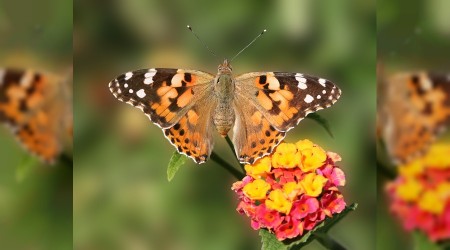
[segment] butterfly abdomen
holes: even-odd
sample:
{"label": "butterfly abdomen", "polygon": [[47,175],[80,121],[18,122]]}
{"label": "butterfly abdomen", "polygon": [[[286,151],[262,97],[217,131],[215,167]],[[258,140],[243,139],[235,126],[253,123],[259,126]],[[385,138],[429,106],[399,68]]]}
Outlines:
{"label": "butterfly abdomen", "polygon": [[221,136],[225,137],[230,129],[233,127],[235,116],[232,106],[235,88],[233,79],[231,74],[221,74],[219,73],[215,80],[214,91],[215,96],[217,100],[217,105],[215,109],[214,108],[213,119],[214,125]]}

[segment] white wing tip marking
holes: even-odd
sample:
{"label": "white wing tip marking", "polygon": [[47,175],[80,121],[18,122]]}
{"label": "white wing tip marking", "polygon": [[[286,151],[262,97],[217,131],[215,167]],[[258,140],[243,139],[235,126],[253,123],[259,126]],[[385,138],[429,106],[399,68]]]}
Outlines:
{"label": "white wing tip marking", "polygon": [[145,72],[144,78],[145,76],[144,83],[144,84],[148,84],[146,85],[153,83],[153,78],[154,76],[157,72],[158,71],[153,68],[151,70],[150,68],[146,74]]}
{"label": "white wing tip marking", "polygon": [[315,99],[310,95],[308,93],[304,99],[304,100],[306,103],[310,103]]}
{"label": "white wing tip marking", "polygon": [[125,79],[124,77],[125,81],[128,81],[133,75],[133,73],[131,72],[127,72],[125,75]]}
{"label": "white wing tip marking", "polygon": [[298,88],[303,89],[303,90],[307,88],[306,81],[307,83],[307,79],[305,78],[304,78],[303,74],[299,73],[298,72],[295,76],[296,81],[297,79],[298,84]]}
{"label": "white wing tip marking", "polygon": [[325,82],[326,84],[326,80],[322,78],[321,78],[318,80],[319,84],[320,84],[324,87],[326,87]]}
{"label": "white wing tip marking", "polygon": [[143,98],[147,95],[146,94],[144,89],[141,89],[137,91],[136,94],[139,98]]}

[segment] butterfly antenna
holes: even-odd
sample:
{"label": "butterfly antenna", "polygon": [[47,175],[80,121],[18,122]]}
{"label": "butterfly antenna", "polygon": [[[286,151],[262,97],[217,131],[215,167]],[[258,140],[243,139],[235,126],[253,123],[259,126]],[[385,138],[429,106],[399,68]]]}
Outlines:
{"label": "butterfly antenna", "polygon": [[190,25],[187,25],[187,27],[193,34],[202,44],[211,54],[217,58],[216,52],[215,54],[213,51],[206,45],[207,44],[203,42],[203,39],[202,41],[196,33],[195,33]]}
{"label": "butterfly antenna", "polygon": [[251,42],[240,51],[230,60],[230,62],[232,61],[240,54],[252,44],[262,35],[268,30],[264,29],[261,33],[256,36]]}

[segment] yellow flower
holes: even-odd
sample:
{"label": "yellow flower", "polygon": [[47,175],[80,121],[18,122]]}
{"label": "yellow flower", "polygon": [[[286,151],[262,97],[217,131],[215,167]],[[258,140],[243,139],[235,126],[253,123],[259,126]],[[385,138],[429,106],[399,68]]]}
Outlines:
{"label": "yellow flower", "polygon": [[436,144],[432,146],[427,154],[424,158],[423,160],[423,164],[431,167],[436,168],[443,169],[450,168],[450,145],[445,144],[441,143],[442,144]]}
{"label": "yellow flower", "polygon": [[260,159],[252,165],[245,165],[245,170],[247,174],[255,179],[260,179],[261,177],[265,177],[268,172],[270,172],[271,168],[271,161],[270,157],[265,157]]}
{"label": "yellow flower", "polygon": [[311,172],[322,166],[326,159],[327,158],[326,153],[323,149],[317,146],[314,146],[314,147],[307,149],[302,150],[302,163],[300,166],[301,170],[305,172]]}
{"label": "yellow flower", "polygon": [[258,179],[245,185],[243,189],[244,194],[249,198],[253,200],[260,200],[266,198],[266,197],[268,190],[272,187],[268,183],[261,179]]}
{"label": "yellow flower", "polygon": [[265,202],[266,207],[270,209],[275,210],[282,213],[288,214],[291,210],[292,204],[286,197],[282,190],[278,189],[271,191],[268,198]]}
{"label": "yellow flower", "polygon": [[441,196],[441,200],[446,200],[450,198],[450,182],[443,182],[445,183],[441,183],[437,186],[436,191],[439,196],[440,198]]}
{"label": "yellow flower", "polygon": [[301,152],[302,156],[302,164],[298,166],[300,167],[302,171],[307,172],[311,172],[322,166],[325,161],[327,157],[326,153],[322,148],[318,146],[313,144],[314,143],[307,139],[303,140],[299,140],[296,144],[297,149]]}
{"label": "yellow flower", "polygon": [[423,189],[423,187],[420,182],[414,179],[408,179],[403,183],[397,186],[396,194],[405,201],[416,201],[421,193]]}
{"label": "yellow flower", "polygon": [[283,185],[283,191],[287,197],[291,200],[292,200],[300,194],[303,193],[302,187],[300,184],[299,186],[297,182],[288,182]]}
{"label": "yellow flower", "polygon": [[421,160],[418,159],[411,162],[406,165],[402,166],[399,167],[399,174],[403,176],[406,176],[413,177],[423,172],[424,168],[424,165]]}
{"label": "yellow flower", "polygon": [[297,151],[297,149],[295,145],[290,143],[281,143],[276,149],[272,157],[272,166],[275,168],[293,168],[298,167],[301,163],[301,153]]}
{"label": "yellow flower", "polygon": [[427,190],[422,196],[418,204],[420,208],[431,213],[438,214],[442,213],[443,212],[445,203],[441,200],[441,197],[439,197],[438,193],[433,190]]}
{"label": "yellow flower", "polygon": [[321,175],[318,175],[314,173],[309,173],[304,176],[304,177],[300,182],[303,188],[305,194],[312,197],[316,197],[320,195],[322,193],[322,189],[327,181],[327,180],[328,179]]}
{"label": "yellow flower", "polygon": [[312,148],[314,146],[313,142],[307,139],[303,139],[305,140],[299,140],[296,144],[296,146],[299,151],[303,151],[303,150]]}

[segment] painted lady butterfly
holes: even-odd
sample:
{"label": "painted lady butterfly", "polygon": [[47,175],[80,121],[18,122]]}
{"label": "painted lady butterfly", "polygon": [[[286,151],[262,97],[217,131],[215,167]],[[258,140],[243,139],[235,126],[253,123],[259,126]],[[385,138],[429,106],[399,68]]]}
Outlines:
{"label": "painted lady butterfly", "polygon": [[450,123],[450,75],[438,74],[432,74],[424,72],[416,73],[398,73],[386,79],[382,79],[379,84],[378,101],[378,114],[380,135],[383,139],[388,153],[395,164],[404,164],[424,154],[439,134],[441,134]]}
{"label": "painted lady butterfly", "polygon": [[0,69],[0,122],[8,126],[25,148],[45,162],[49,164],[53,163],[66,145],[72,146],[72,93],[71,80],[63,79],[51,74],[43,74],[29,70],[5,69]]}
{"label": "painted lady butterfly", "polygon": [[233,128],[233,142],[236,154],[242,163],[251,163],[268,154],[282,141],[286,133],[301,121],[308,114],[333,105],[340,96],[341,90],[333,83],[325,79],[298,73],[270,72],[253,72],[233,77],[230,62],[226,59],[218,68],[217,76],[205,72],[194,70],[161,68],[143,69],[122,74],[109,83],[110,90],[117,99],[139,108],[148,116],[150,120],[162,129],[167,139],[176,147],[179,152],[188,156],[198,163],[204,163],[211,153],[213,146],[213,127],[215,127],[221,136],[225,137],[231,128]]}

